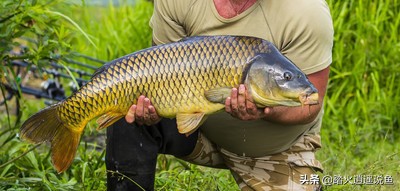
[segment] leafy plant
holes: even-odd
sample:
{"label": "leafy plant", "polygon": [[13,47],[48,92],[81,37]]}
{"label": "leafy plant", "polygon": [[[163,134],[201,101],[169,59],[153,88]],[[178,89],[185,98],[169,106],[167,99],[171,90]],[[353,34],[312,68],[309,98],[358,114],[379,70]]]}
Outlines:
{"label": "leafy plant", "polygon": [[[85,164],[91,167],[83,168],[78,171],[59,175],[54,172],[49,158],[50,154],[48,151],[44,151],[39,145],[32,146],[20,141],[17,134],[21,118],[26,118],[26,115],[13,116],[9,111],[18,104],[21,111],[26,111],[30,114],[37,111],[37,108],[42,108],[44,104],[32,104],[20,97],[15,98],[17,104],[8,102],[5,98],[7,96],[6,85],[18,89],[30,68],[36,67],[41,75],[45,77],[44,68],[49,67],[52,62],[64,63],[62,59],[71,54],[71,48],[70,44],[76,34],[72,31],[77,30],[84,39],[95,47],[92,41],[74,21],[62,13],[55,10],[57,6],[65,6],[65,2],[60,0],[52,1],[20,0],[16,1],[12,0],[5,0],[0,2],[0,75],[2,97],[6,107],[0,109],[8,114],[1,114],[0,122],[0,190],[15,189],[54,190],[72,190],[79,187],[77,179],[82,181],[82,177],[75,174],[86,175],[88,169],[97,167],[104,154],[96,152],[96,157],[90,151],[80,156],[85,159]],[[25,71],[20,71],[16,69],[12,63],[21,60],[28,64]],[[93,184],[85,181],[85,189],[104,187],[104,184]],[[90,171],[91,175],[100,173],[96,170]]]}

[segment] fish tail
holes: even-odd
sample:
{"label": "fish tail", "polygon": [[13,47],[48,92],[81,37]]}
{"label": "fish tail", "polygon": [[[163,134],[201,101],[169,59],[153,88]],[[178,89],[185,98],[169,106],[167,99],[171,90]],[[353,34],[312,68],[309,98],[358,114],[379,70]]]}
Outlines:
{"label": "fish tail", "polygon": [[60,104],[56,104],[48,107],[40,111],[32,116],[27,120],[24,123],[21,127],[20,135],[22,139],[24,139],[34,143],[41,143],[47,141],[51,143],[52,161],[56,170],[60,173],[66,170],[71,164],[74,158],[80,139],[82,131],[74,131],[71,129],[76,129],[78,128],[68,127],[68,124],[60,120],[60,118],[58,115],[57,108],[60,107]]}

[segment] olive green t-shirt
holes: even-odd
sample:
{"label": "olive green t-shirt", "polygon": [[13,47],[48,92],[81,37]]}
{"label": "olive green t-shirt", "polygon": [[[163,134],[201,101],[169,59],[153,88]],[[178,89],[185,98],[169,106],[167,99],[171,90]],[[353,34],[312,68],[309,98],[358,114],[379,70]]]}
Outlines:
{"label": "olive green t-shirt", "polygon": [[[259,0],[244,12],[230,19],[226,19],[219,15],[212,0],[154,0],[154,12],[150,22],[153,32],[153,39],[156,44],[163,44],[177,41],[187,36],[214,35],[230,35],[253,36],[271,41],[281,52],[298,66],[301,70],[307,74],[315,73],[329,66],[332,60],[333,30],[332,21],[327,3],[323,0]],[[256,157],[268,155],[284,151],[294,144],[298,138],[306,133],[319,133],[323,113],[322,109],[317,118],[312,122],[305,125],[284,125],[268,122],[264,120],[244,121],[231,117],[227,112],[220,112],[210,116],[202,126],[201,130],[205,136],[222,148],[240,155]]]}

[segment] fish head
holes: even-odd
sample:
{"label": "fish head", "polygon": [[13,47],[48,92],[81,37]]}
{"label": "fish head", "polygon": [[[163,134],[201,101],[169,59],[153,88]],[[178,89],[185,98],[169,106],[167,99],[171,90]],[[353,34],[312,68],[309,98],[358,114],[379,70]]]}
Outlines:
{"label": "fish head", "polygon": [[303,72],[294,64],[276,49],[271,51],[268,53],[261,53],[256,55],[248,61],[248,70],[244,82],[255,103],[260,107],[275,106],[279,105],[286,106],[294,106],[318,104],[318,91]]}

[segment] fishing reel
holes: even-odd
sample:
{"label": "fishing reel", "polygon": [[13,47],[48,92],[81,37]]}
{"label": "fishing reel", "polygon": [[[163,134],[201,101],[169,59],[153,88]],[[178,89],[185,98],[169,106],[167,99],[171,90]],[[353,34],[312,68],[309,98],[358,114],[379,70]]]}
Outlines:
{"label": "fishing reel", "polygon": [[68,85],[71,91],[72,92],[76,92],[79,88],[80,87],[81,87],[86,84],[84,81],[77,81],[78,84],[74,83],[76,82],[70,81]]}
{"label": "fishing reel", "polygon": [[54,100],[61,100],[66,98],[65,92],[63,86],[58,80],[53,79],[49,79],[47,80],[42,82],[40,86],[43,93],[44,93],[49,96],[47,97]]}

